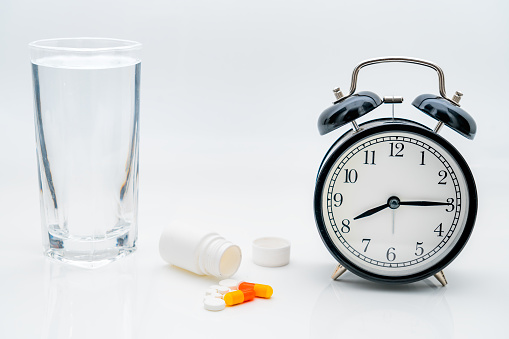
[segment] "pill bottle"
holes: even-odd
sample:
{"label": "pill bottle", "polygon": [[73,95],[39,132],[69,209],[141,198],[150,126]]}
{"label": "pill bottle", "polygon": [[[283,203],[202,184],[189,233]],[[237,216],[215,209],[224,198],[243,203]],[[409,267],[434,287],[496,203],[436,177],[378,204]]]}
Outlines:
{"label": "pill bottle", "polygon": [[216,233],[196,228],[184,227],[169,227],[162,233],[159,244],[159,249],[161,257],[170,264],[174,265],[200,275],[212,275],[220,278],[232,276],[238,269],[240,265],[242,256],[240,248],[236,245],[225,239]]}

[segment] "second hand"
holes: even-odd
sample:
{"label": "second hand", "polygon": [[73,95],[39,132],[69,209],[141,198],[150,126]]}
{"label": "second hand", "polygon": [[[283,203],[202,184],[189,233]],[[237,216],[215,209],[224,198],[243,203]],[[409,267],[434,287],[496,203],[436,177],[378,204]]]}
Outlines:
{"label": "second hand", "polygon": [[395,209],[393,209],[392,212],[392,233],[394,236],[395,226]]}

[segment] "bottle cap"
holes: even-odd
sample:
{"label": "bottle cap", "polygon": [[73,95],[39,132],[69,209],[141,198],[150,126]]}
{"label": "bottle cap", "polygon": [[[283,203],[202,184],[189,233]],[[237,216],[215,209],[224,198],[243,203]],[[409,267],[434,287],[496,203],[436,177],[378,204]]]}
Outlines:
{"label": "bottle cap", "polygon": [[264,238],[259,238],[253,241],[253,262],[259,266],[272,267],[277,267],[284,266],[288,264],[290,259],[290,242],[286,239],[275,237],[262,237]]}

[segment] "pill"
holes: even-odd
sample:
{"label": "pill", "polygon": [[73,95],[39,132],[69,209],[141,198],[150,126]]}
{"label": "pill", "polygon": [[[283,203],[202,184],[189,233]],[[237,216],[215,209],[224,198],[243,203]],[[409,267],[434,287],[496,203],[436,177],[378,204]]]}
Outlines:
{"label": "pill", "polygon": [[217,289],[213,289],[209,288],[210,289],[207,289],[205,293],[206,295],[210,295],[216,293],[218,293]]}
{"label": "pill", "polygon": [[240,291],[241,290],[246,290],[250,289],[254,290],[255,294],[256,297],[267,298],[267,299],[271,297],[273,293],[273,290],[271,286],[262,284],[257,284],[246,282],[242,282],[239,286]]}
{"label": "pill", "polygon": [[237,290],[238,288],[239,281],[232,279],[224,279],[219,282],[219,285],[222,286],[227,287],[232,290]]}
{"label": "pill", "polygon": [[205,299],[210,298],[212,298],[223,299],[223,295],[218,293],[214,293],[216,294],[209,295],[205,295],[203,299],[205,302]]}
{"label": "pill", "polygon": [[204,303],[204,307],[206,310],[213,311],[220,311],[224,309],[226,305],[224,300],[218,298],[214,298],[210,297],[209,298],[205,298]]}
{"label": "pill", "polygon": [[217,288],[218,293],[222,294],[223,295],[231,291],[230,290],[228,287],[224,286],[219,286],[218,290]]}
{"label": "pill", "polygon": [[217,298],[222,299],[223,298],[223,294],[221,294],[217,292],[213,293],[205,296],[208,297]]}
{"label": "pill", "polygon": [[224,300],[226,304],[226,305],[231,306],[235,305],[240,304],[247,301],[253,300],[255,296],[255,293],[253,289],[248,289],[250,290],[238,290],[230,292],[224,295]]}

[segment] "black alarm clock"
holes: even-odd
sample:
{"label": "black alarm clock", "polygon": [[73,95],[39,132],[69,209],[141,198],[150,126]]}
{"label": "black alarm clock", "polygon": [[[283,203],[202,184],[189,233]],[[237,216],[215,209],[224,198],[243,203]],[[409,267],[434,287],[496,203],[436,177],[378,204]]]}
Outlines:
{"label": "black alarm clock", "polygon": [[[403,57],[390,57],[367,60],[356,66],[353,72],[350,93],[344,97],[339,89],[335,89],[336,101],[319,116],[318,131],[323,135],[347,124],[352,124],[352,128],[341,136],[330,148],[322,161],[317,177],[314,198],[314,209],[317,228],[326,248],[339,263],[331,278],[336,279],[347,270],[365,279],[387,283],[411,283],[434,275],[442,285],[448,284],[442,270],[452,262],[465,246],[474,227],[478,203],[475,183],[471,170],[461,154],[451,143],[438,134],[443,124],[469,139],[473,139],[476,133],[476,125],[472,117],[458,105],[462,95],[459,91],[450,99],[446,97],[444,75],[440,67],[428,61]],[[402,103],[402,97],[380,97],[371,91],[356,92],[357,77],[360,69],[368,65],[387,62],[400,62],[417,64],[433,68],[438,74],[440,95],[426,94],[419,95],[412,103],[415,108],[437,120],[438,124],[433,129],[414,121],[391,117],[373,120],[360,124],[355,121],[384,103]]]}

